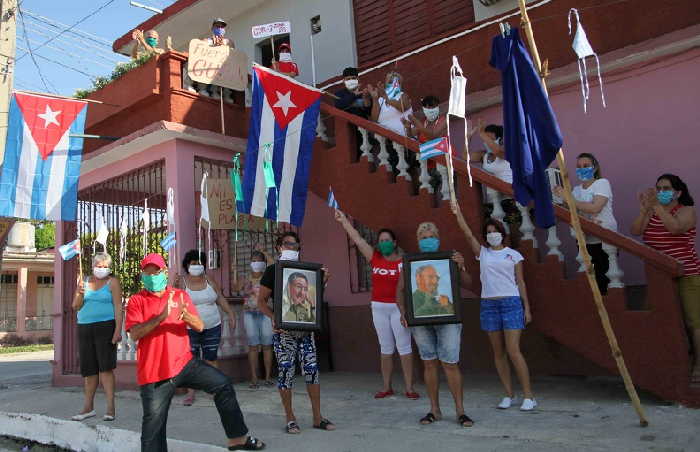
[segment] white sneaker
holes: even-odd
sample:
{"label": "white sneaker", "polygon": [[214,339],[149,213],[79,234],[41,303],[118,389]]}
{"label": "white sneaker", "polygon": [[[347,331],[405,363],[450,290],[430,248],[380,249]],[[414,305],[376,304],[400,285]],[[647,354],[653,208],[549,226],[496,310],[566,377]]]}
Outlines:
{"label": "white sneaker", "polygon": [[497,408],[502,409],[506,409],[510,408],[512,404],[515,400],[515,397],[504,397],[501,402],[497,405]]}
{"label": "white sneaker", "polygon": [[93,410],[91,411],[86,413],[80,414],[75,415],[71,417],[71,420],[76,421],[82,421],[88,418],[90,418],[96,416],[96,412]]}
{"label": "white sneaker", "polygon": [[537,407],[537,402],[533,399],[525,398],[520,408],[521,411],[531,411],[535,408]]}

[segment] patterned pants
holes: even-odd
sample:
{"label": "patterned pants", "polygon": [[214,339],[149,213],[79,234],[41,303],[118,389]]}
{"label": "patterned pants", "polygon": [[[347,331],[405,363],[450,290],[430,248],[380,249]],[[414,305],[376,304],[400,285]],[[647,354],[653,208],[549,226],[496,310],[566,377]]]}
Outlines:
{"label": "patterned pants", "polygon": [[278,364],[278,389],[291,389],[293,386],[297,361],[299,362],[307,384],[319,384],[319,376],[317,360],[316,347],[313,335],[308,333],[302,335],[286,333],[275,333],[273,336],[273,344],[274,350]]}

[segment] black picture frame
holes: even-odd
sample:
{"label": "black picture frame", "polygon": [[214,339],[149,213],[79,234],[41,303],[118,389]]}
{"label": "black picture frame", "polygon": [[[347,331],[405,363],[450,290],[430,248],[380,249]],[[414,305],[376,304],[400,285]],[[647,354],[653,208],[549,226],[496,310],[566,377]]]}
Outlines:
{"label": "black picture frame", "polygon": [[[456,264],[452,259],[453,251],[443,251],[439,252],[410,254],[404,256],[403,260],[404,294],[405,317],[409,326],[434,325],[444,324],[461,323],[460,307],[458,303],[461,299],[460,282],[460,273]],[[430,268],[420,269],[425,266],[432,268],[439,278],[435,283],[435,294],[421,296],[416,292],[430,293],[418,290],[418,271],[430,271]],[[446,289],[443,282],[446,276],[449,276],[448,286]],[[426,297],[436,303],[427,305],[428,301]],[[449,304],[440,304],[443,299]]]}
{"label": "black picture frame", "polygon": [[[323,297],[324,287],[322,265],[317,263],[281,260],[276,263],[275,276],[275,288],[273,302],[273,310],[277,327],[283,330],[295,331],[295,330],[320,332],[322,328],[323,310]],[[291,300],[292,294],[286,292],[291,278],[297,274],[304,275],[295,279],[306,279],[308,308],[303,307],[290,314]],[[303,320],[293,320],[292,316],[300,315]]]}

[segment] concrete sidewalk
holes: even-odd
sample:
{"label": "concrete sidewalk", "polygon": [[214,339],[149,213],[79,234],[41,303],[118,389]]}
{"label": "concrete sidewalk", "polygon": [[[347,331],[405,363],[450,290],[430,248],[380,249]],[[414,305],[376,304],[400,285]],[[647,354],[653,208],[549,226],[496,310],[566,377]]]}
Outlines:
{"label": "concrete sidewalk", "polygon": [[[323,415],[335,422],[339,430],[328,432],[311,429],[310,404],[304,390],[303,379],[298,377],[294,403],[302,435],[288,435],[283,432],[285,422],[277,392],[274,388],[249,389],[245,383],[236,385],[237,395],[251,432],[268,443],[268,449],[292,452],[429,451],[607,451],[699,451],[697,434],[700,423],[700,411],[667,404],[648,397],[642,398],[651,426],[641,429],[621,383],[614,379],[534,378],[534,384],[539,406],[536,412],[523,413],[514,408],[503,411],[494,408],[503,394],[496,376],[465,376],[465,403],[467,414],[475,420],[474,428],[462,428],[456,424],[452,403],[445,384],[441,388],[444,420],[428,426],[419,426],[418,421],[429,409],[424,387],[417,386],[422,398],[414,401],[398,396],[376,401],[371,395],[380,387],[379,375],[327,373],[321,375]],[[0,379],[0,406],[2,411],[40,414],[66,420],[82,407],[82,388],[54,388],[36,375],[24,379]],[[193,407],[182,406],[182,397],[176,397],[170,410],[168,425],[168,437],[210,445],[225,445],[224,435],[211,397],[201,394]],[[98,393],[96,405],[98,417],[84,422],[133,431],[137,437],[140,430],[141,410],[139,395],[134,391],[118,391],[116,422],[107,423],[100,420],[104,410],[104,397]]]}

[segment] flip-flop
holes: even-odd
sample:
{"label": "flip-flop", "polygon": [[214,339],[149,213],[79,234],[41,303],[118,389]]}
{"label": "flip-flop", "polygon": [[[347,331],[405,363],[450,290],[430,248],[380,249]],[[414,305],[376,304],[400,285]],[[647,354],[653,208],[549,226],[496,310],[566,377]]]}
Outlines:
{"label": "flip-flop", "polygon": [[466,415],[464,414],[458,417],[457,422],[457,423],[466,428],[471,427],[474,425],[474,421]]}
{"label": "flip-flop", "polygon": [[322,418],[320,423],[317,425],[313,425],[313,428],[329,431],[335,430],[335,428],[330,429],[329,426],[331,426],[335,427],[335,424],[334,424],[330,421],[328,419]]}
{"label": "flip-flop", "polygon": [[71,420],[76,421],[82,421],[89,418],[96,416],[96,413],[93,409],[92,411],[85,413],[78,414],[71,417]]}
{"label": "flip-flop", "polygon": [[249,385],[249,389],[257,389],[259,388],[259,384],[257,383],[250,383]]}
{"label": "flip-flop", "polygon": [[265,380],[264,383],[265,386],[272,386],[276,383],[274,381],[267,379],[269,380]]}
{"label": "flip-flop", "polygon": [[395,394],[392,388],[391,390],[377,392],[374,396],[375,399],[382,399],[387,397],[392,396]]}
{"label": "flip-flop", "polygon": [[291,434],[300,434],[301,432],[300,428],[296,422],[297,421],[289,421],[286,426],[285,429],[286,433]]}
{"label": "flip-flop", "polygon": [[232,451],[239,450],[263,450],[267,446],[263,442],[256,438],[248,436],[245,443],[243,444],[228,447],[228,450]]}

